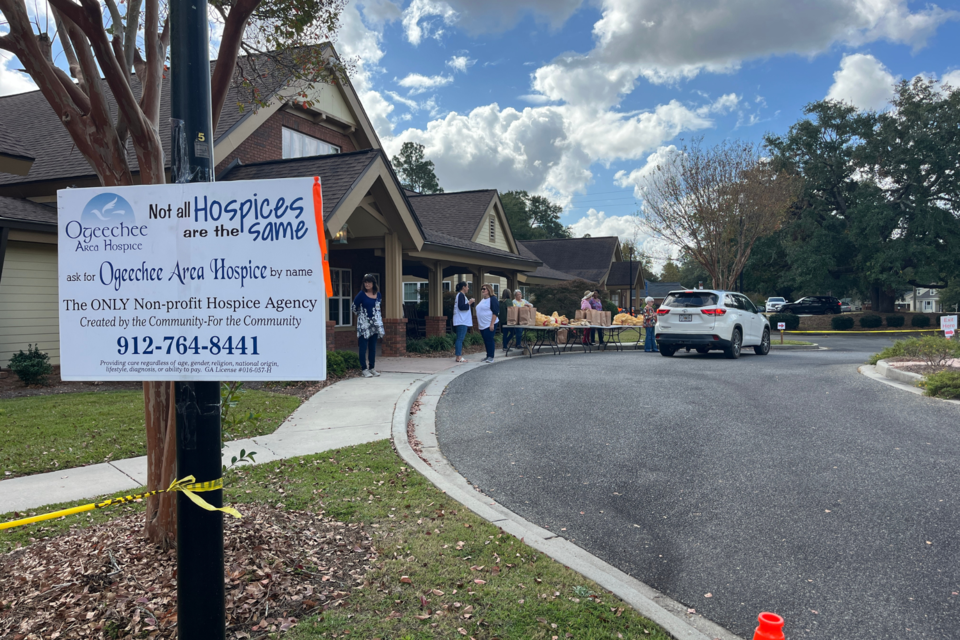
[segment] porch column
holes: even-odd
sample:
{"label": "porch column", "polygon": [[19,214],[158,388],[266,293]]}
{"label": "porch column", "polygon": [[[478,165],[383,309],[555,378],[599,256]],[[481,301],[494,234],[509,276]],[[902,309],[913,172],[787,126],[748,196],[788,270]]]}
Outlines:
{"label": "porch column", "polygon": [[428,267],[431,269],[428,281],[429,314],[426,318],[426,336],[444,335],[446,332],[446,318],[443,313],[443,263],[439,261],[435,261]]}
{"label": "porch column", "polygon": [[402,273],[402,245],[398,235],[393,233],[389,233],[384,235],[384,259],[385,265],[383,279],[383,303],[382,310],[385,333],[382,348],[382,356],[387,357],[401,357],[406,355],[406,320],[403,316],[402,309],[403,294]]}
{"label": "porch column", "polygon": [[507,281],[507,287],[513,294],[519,287],[518,272],[508,272]]}

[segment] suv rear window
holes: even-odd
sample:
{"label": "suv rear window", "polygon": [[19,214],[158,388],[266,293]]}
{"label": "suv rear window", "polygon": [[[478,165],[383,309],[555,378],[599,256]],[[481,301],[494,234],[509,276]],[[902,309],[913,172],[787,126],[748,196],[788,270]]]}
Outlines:
{"label": "suv rear window", "polygon": [[718,304],[719,297],[714,293],[699,291],[693,291],[691,292],[682,292],[669,294],[664,301],[662,306],[673,308],[697,308],[709,306],[714,306]]}

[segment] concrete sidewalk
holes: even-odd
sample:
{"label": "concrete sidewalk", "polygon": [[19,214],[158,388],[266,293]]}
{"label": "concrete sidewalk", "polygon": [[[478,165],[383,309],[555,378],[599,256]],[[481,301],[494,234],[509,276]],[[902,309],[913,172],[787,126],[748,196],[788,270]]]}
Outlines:
{"label": "concrete sidewalk", "polygon": [[[256,452],[255,462],[261,463],[355,445],[389,438],[396,403],[406,390],[439,372],[456,366],[452,359],[428,358],[384,358],[376,362],[383,375],[378,378],[355,378],[342,381],[323,389],[303,404],[272,434],[230,442],[223,450],[223,462],[227,463],[243,449]],[[0,481],[0,513],[29,510],[50,504],[88,500],[102,495],[126,492],[146,485],[146,456],[133,458]],[[479,361],[484,354],[465,356],[471,361]]]}

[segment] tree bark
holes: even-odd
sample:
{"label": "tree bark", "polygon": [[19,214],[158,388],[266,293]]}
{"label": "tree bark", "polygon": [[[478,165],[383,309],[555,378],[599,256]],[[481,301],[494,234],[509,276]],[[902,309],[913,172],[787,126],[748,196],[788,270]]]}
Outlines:
{"label": "tree bark", "polygon": [[[165,489],[176,479],[176,423],[174,382],[143,382],[147,446],[148,490]],[[176,542],[176,495],[165,493],[147,498],[145,520],[145,533],[149,540],[163,549],[172,548]]]}

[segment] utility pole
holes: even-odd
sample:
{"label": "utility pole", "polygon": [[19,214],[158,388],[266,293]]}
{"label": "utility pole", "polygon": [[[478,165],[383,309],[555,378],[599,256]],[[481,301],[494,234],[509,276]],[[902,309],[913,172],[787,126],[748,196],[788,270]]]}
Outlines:
{"label": "utility pole", "polygon": [[[171,38],[171,92],[172,178],[174,183],[213,182],[213,141],[207,0],[170,0],[169,7]],[[218,511],[204,511],[179,491],[177,497],[177,542],[178,640],[223,640],[225,636],[225,608],[223,514]],[[192,474],[198,482],[214,481],[222,477],[220,403],[220,383],[212,381],[195,382],[177,381],[175,385],[177,453],[177,474],[179,479]],[[204,492],[204,499],[216,508],[223,505],[222,490]]]}

